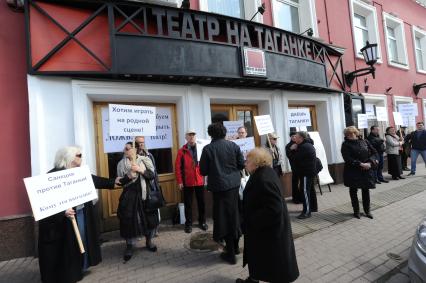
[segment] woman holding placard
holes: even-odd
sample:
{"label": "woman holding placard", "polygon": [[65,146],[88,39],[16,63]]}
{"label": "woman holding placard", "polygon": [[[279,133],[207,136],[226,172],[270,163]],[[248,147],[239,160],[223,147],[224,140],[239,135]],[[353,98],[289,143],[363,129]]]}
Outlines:
{"label": "woman holding placard", "polygon": [[[75,208],[70,208],[64,211],[43,219],[39,221],[38,252],[39,250],[39,265],[41,276],[42,283],[73,283],[82,279],[84,273],[89,266],[94,266],[101,262],[101,251],[98,236],[97,221],[94,212],[92,200]],[[81,166],[82,160],[82,156],[81,149],[76,146],[69,146],[58,150],[55,157],[54,168],[49,173]],[[108,179],[91,175],[96,188],[103,188],[112,189],[122,178]],[[77,219],[78,229],[85,252],[81,254],[72,222],[75,217]]]}

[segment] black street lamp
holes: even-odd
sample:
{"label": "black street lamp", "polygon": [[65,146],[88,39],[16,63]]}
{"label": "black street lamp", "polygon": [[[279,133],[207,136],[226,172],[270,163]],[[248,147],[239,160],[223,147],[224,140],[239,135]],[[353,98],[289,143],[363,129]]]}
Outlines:
{"label": "black street lamp", "polygon": [[265,10],[265,3],[262,3],[261,6],[259,6],[256,12],[252,17],[250,20],[251,22],[255,17],[259,12],[262,16],[264,14]]}
{"label": "black street lamp", "polygon": [[377,61],[378,57],[377,48],[377,44],[371,44],[367,41],[365,46],[360,50],[363,55],[365,62],[369,67],[353,71],[354,72],[345,72],[345,79],[346,83],[350,88],[355,78],[358,77],[367,75],[371,73],[373,77],[374,80],[375,76],[375,67],[373,66]]}
{"label": "black street lamp", "polygon": [[418,84],[414,83],[413,86],[413,90],[416,96],[417,96],[421,88],[426,88],[426,83]]}

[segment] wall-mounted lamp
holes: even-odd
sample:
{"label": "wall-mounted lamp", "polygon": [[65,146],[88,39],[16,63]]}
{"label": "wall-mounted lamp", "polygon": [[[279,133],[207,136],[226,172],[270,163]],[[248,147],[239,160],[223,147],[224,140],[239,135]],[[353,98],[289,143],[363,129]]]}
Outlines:
{"label": "wall-mounted lamp", "polygon": [[261,6],[259,6],[256,13],[254,14],[250,20],[251,22],[255,17],[259,12],[262,16],[264,14],[265,10],[265,3],[262,3]]}
{"label": "wall-mounted lamp", "polygon": [[413,90],[416,96],[417,96],[421,88],[426,88],[426,83],[418,84],[414,83],[413,86]]}
{"label": "wall-mounted lamp", "polygon": [[350,87],[356,77],[363,76],[367,75],[371,73],[373,77],[374,80],[375,76],[375,67],[373,66],[377,61],[378,57],[377,50],[377,44],[371,44],[367,41],[365,46],[360,50],[364,57],[365,63],[371,67],[356,70],[352,72],[345,72],[345,78],[346,84]]}
{"label": "wall-mounted lamp", "polygon": [[306,33],[308,36],[312,37],[314,33],[313,34],[313,29],[312,28],[308,28],[308,29],[298,35],[302,35]]}

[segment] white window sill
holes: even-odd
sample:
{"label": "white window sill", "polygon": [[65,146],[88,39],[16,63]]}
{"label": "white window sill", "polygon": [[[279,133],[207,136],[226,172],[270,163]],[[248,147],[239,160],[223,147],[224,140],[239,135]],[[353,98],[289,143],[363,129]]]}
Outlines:
{"label": "white window sill", "polygon": [[[364,60],[364,58],[362,54],[357,53],[356,56],[358,59],[362,59],[363,62]],[[377,62],[376,63],[378,64],[382,64],[383,62],[381,58],[378,58]]]}
{"label": "white window sill", "polygon": [[426,70],[418,69],[417,68],[417,72],[422,74],[426,74]]}
{"label": "white window sill", "polygon": [[388,61],[389,66],[401,69],[408,70],[409,70],[409,66],[404,64],[395,63],[395,62]]}

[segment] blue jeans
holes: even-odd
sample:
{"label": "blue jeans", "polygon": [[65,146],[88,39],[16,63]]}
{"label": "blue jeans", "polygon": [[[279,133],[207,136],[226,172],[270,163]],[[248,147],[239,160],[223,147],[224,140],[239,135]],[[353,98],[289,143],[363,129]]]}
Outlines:
{"label": "blue jeans", "polygon": [[375,156],[377,157],[378,165],[377,169],[375,170],[376,176],[376,180],[377,180],[381,181],[385,179],[384,178],[382,174],[384,164],[384,160],[383,153],[379,153]]}
{"label": "blue jeans", "polygon": [[425,164],[426,166],[426,150],[423,150],[411,149],[411,173],[415,173],[416,171],[416,162],[419,155],[419,153],[422,157]]}

